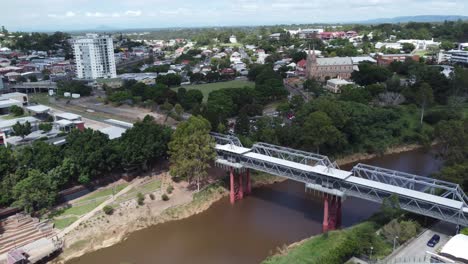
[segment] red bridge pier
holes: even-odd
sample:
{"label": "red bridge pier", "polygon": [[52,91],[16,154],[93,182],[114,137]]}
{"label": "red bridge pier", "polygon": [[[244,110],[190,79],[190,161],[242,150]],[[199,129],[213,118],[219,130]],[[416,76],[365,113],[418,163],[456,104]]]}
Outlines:
{"label": "red bridge pier", "polygon": [[324,207],[323,228],[323,232],[327,232],[339,228],[341,225],[342,214],[341,211],[342,209],[341,202],[342,204],[341,197],[333,195],[328,194],[324,194],[323,198],[324,200]]}
{"label": "red bridge pier", "polygon": [[238,174],[234,169],[235,168],[230,168],[230,200],[231,204],[235,204],[235,201],[243,199],[244,195],[247,195],[251,193],[250,169],[247,169],[244,171],[241,170]]}

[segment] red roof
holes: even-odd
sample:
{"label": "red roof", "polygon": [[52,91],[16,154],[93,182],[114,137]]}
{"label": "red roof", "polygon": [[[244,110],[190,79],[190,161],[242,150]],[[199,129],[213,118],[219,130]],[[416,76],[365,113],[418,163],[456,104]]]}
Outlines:
{"label": "red roof", "polygon": [[297,67],[304,68],[306,67],[307,61],[304,59],[300,60],[297,64]]}

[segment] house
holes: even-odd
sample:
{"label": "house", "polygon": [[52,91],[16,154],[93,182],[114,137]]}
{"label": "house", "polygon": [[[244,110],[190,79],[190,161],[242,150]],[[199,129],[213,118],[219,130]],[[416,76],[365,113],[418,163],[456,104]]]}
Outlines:
{"label": "house", "polygon": [[28,113],[35,115],[33,116],[41,120],[46,120],[49,116],[50,108],[46,106],[42,105],[33,105],[35,106],[30,106],[26,107],[26,110],[30,112]]}
{"label": "house", "polygon": [[322,29],[302,29],[304,30],[299,30],[298,34],[297,32],[299,38],[302,39],[307,39],[316,38],[319,34],[323,33],[324,30]]}
{"label": "house", "polygon": [[0,95],[0,100],[11,99],[18,101],[22,104],[20,105],[23,106],[27,105],[29,101],[28,100],[28,95],[23,93],[15,92],[11,93],[8,93]]}
{"label": "house", "polygon": [[341,91],[341,87],[354,84],[355,83],[351,82],[338,78],[334,78],[327,81],[327,83],[325,87],[326,89],[333,93],[340,93]]}
{"label": "house", "polygon": [[54,116],[55,121],[54,122],[54,127],[59,130],[66,132],[68,132],[75,128],[80,130],[84,130],[84,123],[81,116],[71,113],[56,113]]}
{"label": "house", "polygon": [[5,58],[0,58],[0,67],[5,67],[10,66],[11,62],[9,59]]}
{"label": "house", "polygon": [[281,34],[282,33],[274,33],[270,35],[269,34],[269,39],[272,40],[280,40]]}
{"label": "house", "polygon": [[234,44],[237,43],[237,39],[235,35],[231,35],[229,39],[229,42]]}
{"label": "house", "polygon": [[234,69],[230,68],[227,68],[223,69],[219,72],[223,75],[235,75],[236,71]]}
{"label": "house", "polygon": [[235,52],[231,54],[230,58],[230,62],[232,63],[236,63],[241,62],[241,58],[242,58],[240,53],[239,52]]}
{"label": "house", "polygon": [[375,44],[375,48],[378,49],[384,48],[384,47],[388,49],[393,49],[400,50],[402,49],[402,45],[399,43],[394,43],[382,42],[378,42]]}
{"label": "house", "polygon": [[2,132],[6,135],[10,135],[13,131],[13,126],[18,123],[23,124],[27,122],[29,122],[31,126],[31,131],[35,131],[38,130],[38,126],[40,122],[40,120],[34,117],[33,117],[27,116],[29,117],[25,117],[13,119],[8,120],[0,121],[0,132]]}

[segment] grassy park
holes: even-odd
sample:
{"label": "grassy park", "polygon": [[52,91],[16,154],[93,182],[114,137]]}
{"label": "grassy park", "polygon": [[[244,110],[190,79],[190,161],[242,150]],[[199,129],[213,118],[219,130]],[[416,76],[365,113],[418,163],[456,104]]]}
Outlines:
{"label": "grassy park", "polygon": [[[203,93],[204,97],[204,102],[208,101],[208,96],[211,92],[222,89],[229,88],[242,88],[247,87],[254,88],[254,82],[239,80],[234,80],[232,81],[222,82],[193,85],[183,86],[184,88],[188,90],[192,90],[194,89],[199,90]],[[178,88],[172,88],[176,91],[181,87],[176,87]]]}

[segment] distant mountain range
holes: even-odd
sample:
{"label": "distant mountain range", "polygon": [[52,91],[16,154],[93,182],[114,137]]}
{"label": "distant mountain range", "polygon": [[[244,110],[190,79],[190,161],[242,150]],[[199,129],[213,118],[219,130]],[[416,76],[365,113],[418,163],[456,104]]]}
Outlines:
{"label": "distant mountain range", "polygon": [[356,23],[363,24],[371,24],[394,23],[398,23],[419,22],[442,22],[447,20],[448,21],[455,21],[460,19],[463,20],[468,20],[468,16],[446,15],[421,15],[419,16],[405,16],[390,18],[380,18],[361,21],[356,22]]}

